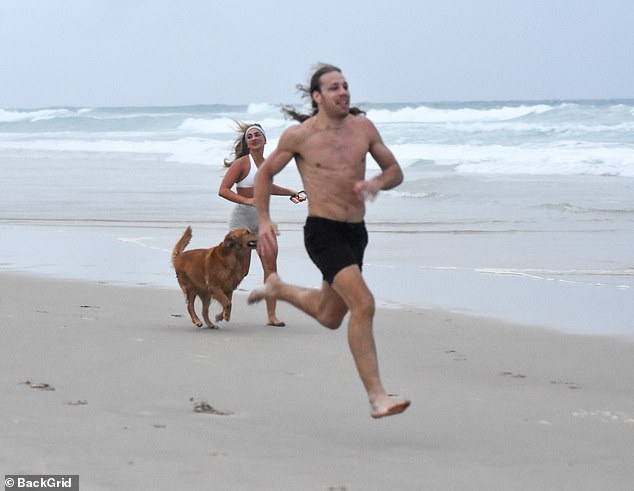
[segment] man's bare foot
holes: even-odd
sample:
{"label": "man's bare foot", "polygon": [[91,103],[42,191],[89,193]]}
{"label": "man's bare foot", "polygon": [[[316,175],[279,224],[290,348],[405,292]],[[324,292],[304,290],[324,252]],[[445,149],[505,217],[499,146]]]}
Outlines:
{"label": "man's bare foot", "polygon": [[399,414],[403,412],[410,406],[411,402],[409,400],[395,401],[388,399],[384,402],[379,404],[371,404],[372,408],[371,413],[371,417],[377,419],[388,416]]}
{"label": "man's bare foot", "polygon": [[264,299],[273,296],[275,287],[280,280],[279,276],[275,273],[271,273],[266,280],[264,284],[260,287],[253,290],[249,295],[247,299],[248,304],[253,304],[259,302]]}

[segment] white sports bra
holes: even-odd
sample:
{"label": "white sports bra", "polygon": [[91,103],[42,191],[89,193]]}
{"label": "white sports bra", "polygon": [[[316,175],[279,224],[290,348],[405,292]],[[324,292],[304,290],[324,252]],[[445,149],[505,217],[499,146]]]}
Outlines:
{"label": "white sports bra", "polygon": [[250,165],[249,172],[245,178],[235,184],[237,188],[253,188],[255,185],[255,175],[257,171],[257,167],[252,157],[249,153],[249,159]]}

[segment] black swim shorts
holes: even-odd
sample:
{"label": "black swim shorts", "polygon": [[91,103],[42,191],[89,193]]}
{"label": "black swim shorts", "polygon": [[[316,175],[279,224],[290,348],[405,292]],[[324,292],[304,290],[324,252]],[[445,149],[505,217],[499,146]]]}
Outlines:
{"label": "black swim shorts", "polygon": [[306,249],[311,259],[322,273],[324,281],[331,285],[338,271],[348,266],[356,264],[362,269],[364,251],[368,243],[368,235],[364,222],[352,223],[342,222],[318,217],[308,216],[304,228],[304,241]]}

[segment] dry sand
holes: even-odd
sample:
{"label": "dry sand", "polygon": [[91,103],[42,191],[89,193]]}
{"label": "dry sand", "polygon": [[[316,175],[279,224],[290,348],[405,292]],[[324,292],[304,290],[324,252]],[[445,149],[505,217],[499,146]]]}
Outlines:
{"label": "dry sand", "polygon": [[235,298],[232,321],[218,330],[197,329],[189,322],[180,290],[74,282],[4,273],[0,274],[0,416],[0,469],[6,474],[79,474],[81,490],[137,490],[160,489],[223,490],[632,490],[634,485],[634,343],[617,339],[577,336],[436,310],[379,310],[375,328],[383,380],[388,392],[411,399],[413,405],[402,415],[374,421],[348,350],[344,328],[330,332],[285,304],[278,308],[287,328],[264,327],[264,306],[246,306],[244,292]]}

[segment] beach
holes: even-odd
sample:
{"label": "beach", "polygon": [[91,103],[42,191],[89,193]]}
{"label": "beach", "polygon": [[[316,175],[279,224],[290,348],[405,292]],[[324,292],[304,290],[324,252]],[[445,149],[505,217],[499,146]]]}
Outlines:
{"label": "beach", "polygon": [[287,328],[265,327],[263,306],[246,306],[244,291],[237,294],[232,320],[217,330],[199,329],[189,323],[179,289],[64,280],[7,272],[0,274],[2,341],[0,348],[2,397],[0,401],[1,466],[6,474],[80,474],[80,489],[101,490],[117,489],[364,490],[395,489],[546,490],[628,490],[633,480],[634,386],[634,344],[616,338],[568,334],[437,309],[379,309],[375,329],[383,379],[389,393],[411,399],[413,405],[402,415],[373,421],[346,342],[345,328],[332,332],[286,305],[280,305],[279,316],[287,322]]}
{"label": "beach", "polygon": [[[606,101],[535,101],[361,104],[402,166],[405,182],[367,205],[366,223],[371,236],[363,270],[381,306],[441,308],[577,333],[634,336],[634,266],[631,249],[634,236],[634,100]],[[274,104],[256,103],[241,106],[213,105],[170,107],[70,107],[0,110],[0,232],[5,246],[0,252],[0,271],[23,271],[63,278],[173,287],[169,253],[187,225],[194,229],[193,247],[210,247],[223,238],[232,204],[216,195],[235,134],[235,121],[261,122],[268,136],[265,156],[276,147],[281,132],[291,124]],[[319,286],[320,278],[304,252],[302,234],[307,204],[294,205],[284,197],[272,198],[271,212],[281,231],[279,268],[283,276],[309,286]],[[299,174],[292,163],[276,176],[276,184],[300,190]],[[244,288],[254,288],[262,278],[255,273],[246,278]],[[368,178],[377,173],[376,163],[368,157]]]}
{"label": "beach", "polygon": [[[5,472],[5,489],[52,488],[47,475],[84,490],[326,491],[634,491],[634,66],[632,59],[634,2],[615,1],[339,2],[335,3],[54,1],[7,0],[0,2],[0,55],[6,76],[0,77],[0,470]],[[362,275],[340,328],[331,330],[289,304],[247,303],[276,289],[262,287],[272,262],[253,251],[249,270],[233,294],[230,320],[211,330],[193,325],[170,258],[177,242],[190,227],[193,235],[185,250],[212,248],[224,242],[236,203],[253,204],[248,188],[237,198],[225,185],[251,186],[243,150],[248,149],[258,167],[275,165],[274,185],[268,212],[277,235],[276,273],[299,293],[324,286],[322,274],[309,257],[319,255],[322,230],[305,230],[308,219],[345,219],[353,230],[367,230],[368,246],[354,252]],[[358,340],[356,312],[372,311],[372,337]],[[391,406],[377,386],[369,342],[376,341],[381,384],[396,403]],[[256,124],[265,140],[244,133]],[[333,290],[354,283],[342,275]],[[303,307],[328,324],[336,320]],[[217,316],[221,305],[211,302],[211,320]],[[339,261],[321,254],[322,265]]]}
{"label": "beach", "polygon": [[[265,327],[264,305],[247,306],[246,294],[262,283],[262,270],[254,254],[250,272],[236,292],[231,322],[214,331],[192,326],[170,262],[171,249],[189,224],[194,229],[190,248],[211,247],[224,239],[231,203],[216,196],[234,135],[234,121],[260,121],[266,129],[269,153],[288,124],[272,104],[165,107],[4,109],[0,111],[0,384],[0,468],[7,474],[80,474],[80,489],[357,490],[631,490],[634,454],[634,268],[631,245],[634,241],[634,101],[520,101],[469,103],[365,104],[365,108],[404,169],[404,183],[367,204],[366,222],[370,237],[362,272],[378,304],[375,329],[382,378],[388,393],[413,401],[405,414],[374,421],[347,345],[345,326],[333,333],[284,303],[277,309],[287,328]],[[285,197],[274,197],[270,209],[280,231],[278,269],[283,280],[317,288],[322,278],[305,253],[302,230],[307,204],[294,205]],[[297,190],[302,183],[291,164],[275,180]],[[379,171],[369,158],[367,178]]]}

